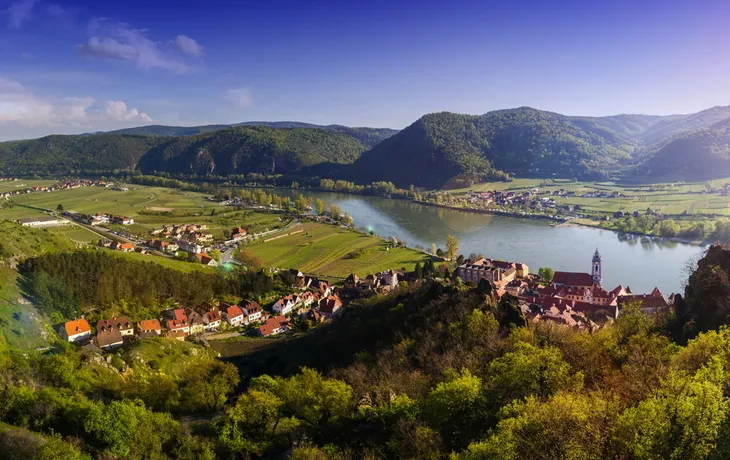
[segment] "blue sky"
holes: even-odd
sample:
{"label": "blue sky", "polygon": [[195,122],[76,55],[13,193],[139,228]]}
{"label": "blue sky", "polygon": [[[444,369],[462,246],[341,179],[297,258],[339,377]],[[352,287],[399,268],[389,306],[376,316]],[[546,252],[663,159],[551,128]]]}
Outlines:
{"label": "blue sky", "polygon": [[86,132],[155,123],[185,125],[263,120],[294,120],[314,123],[403,128],[427,112],[446,111],[479,114],[496,109],[528,105],[567,114],[602,115],[621,113],[669,114],[694,112],[716,105],[730,105],[730,31],[727,25],[730,3],[715,0],[590,2],[569,0],[458,1],[278,1],[105,1],[0,0],[0,140],[36,137],[51,133]]}

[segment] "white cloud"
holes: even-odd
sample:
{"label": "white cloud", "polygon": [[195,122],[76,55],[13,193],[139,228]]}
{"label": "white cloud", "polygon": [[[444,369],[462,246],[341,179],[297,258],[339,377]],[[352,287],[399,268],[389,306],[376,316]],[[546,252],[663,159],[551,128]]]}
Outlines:
{"label": "white cloud", "polygon": [[20,28],[23,24],[31,19],[33,9],[38,0],[18,0],[18,1],[11,3],[7,10],[9,27],[14,28]]}
{"label": "white cloud", "polygon": [[99,101],[91,97],[70,97],[60,98],[39,96],[16,81],[0,77],[0,140],[38,137],[53,133],[74,133],[110,130],[153,122],[152,118],[147,114],[129,106],[122,101]]}
{"label": "white cloud", "polygon": [[107,101],[105,105],[105,115],[109,120],[127,122],[152,122],[153,120],[146,114],[137,110],[137,109],[129,107],[122,101]]}
{"label": "white cloud", "polygon": [[93,20],[89,29],[89,38],[87,43],[76,45],[77,51],[82,55],[94,58],[116,59],[134,61],[139,67],[147,70],[157,68],[168,70],[177,73],[186,73],[190,67],[182,60],[178,50],[182,51],[187,54],[200,55],[204,49],[193,39],[185,36],[178,36],[174,43],[166,43],[156,42],[148,38],[145,30],[133,29],[124,24],[111,22],[104,20]]}
{"label": "white cloud", "polygon": [[179,35],[175,38],[175,42],[178,47],[183,53],[195,56],[199,56],[203,54],[204,49],[196,40],[184,35]]}
{"label": "white cloud", "polygon": [[253,103],[253,97],[251,89],[247,87],[243,87],[245,88],[230,89],[224,94],[224,98],[230,101],[238,108],[245,108],[249,106]]}

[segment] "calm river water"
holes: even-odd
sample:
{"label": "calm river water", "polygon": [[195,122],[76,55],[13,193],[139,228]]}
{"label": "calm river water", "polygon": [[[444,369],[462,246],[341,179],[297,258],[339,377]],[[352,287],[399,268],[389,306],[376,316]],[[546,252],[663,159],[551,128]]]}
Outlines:
{"label": "calm river water", "polygon": [[393,236],[412,245],[421,245],[427,249],[434,243],[443,248],[446,236],[450,234],[459,238],[461,254],[481,253],[490,258],[527,263],[533,273],[540,267],[550,267],[556,270],[590,272],[593,252],[598,248],[602,256],[604,288],[612,289],[619,284],[629,285],[634,293],[648,293],[656,286],[666,295],[675,292],[683,292],[683,284],[687,278],[686,269],[688,262],[699,259],[704,248],[679,243],[650,241],[627,237],[610,231],[570,226],[554,226],[548,222],[472,213],[421,205],[404,200],[333,193],[277,189],[276,194],[293,197],[298,193],[335,204],[352,217],[356,226],[373,230],[379,235],[387,237]]}

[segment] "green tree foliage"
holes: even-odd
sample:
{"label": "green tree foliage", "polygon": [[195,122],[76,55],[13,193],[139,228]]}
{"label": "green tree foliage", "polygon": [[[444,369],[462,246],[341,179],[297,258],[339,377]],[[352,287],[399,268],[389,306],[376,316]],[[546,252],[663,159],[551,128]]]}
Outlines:
{"label": "green tree foliage", "polygon": [[676,319],[673,325],[674,335],[680,342],[684,342],[702,332],[717,329],[721,326],[727,324],[730,313],[730,251],[720,246],[712,246],[707,251],[702,259],[698,261],[696,268],[689,277],[685,290],[684,297],[678,296],[675,300]]}
{"label": "green tree foliage", "polygon": [[[438,187],[455,178],[464,176],[483,181],[484,177],[505,178],[504,172],[532,176],[545,176],[556,174],[560,177],[595,177],[606,171],[621,170],[621,162],[627,158],[638,141],[597,123],[594,119],[571,117],[524,107],[516,109],[494,111],[481,116],[440,113],[426,115],[394,136],[386,139],[365,154],[349,169],[364,181],[381,180],[391,181],[403,187],[413,184],[426,187]],[[381,164],[388,164],[388,168],[381,168]]]}
{"label": "green tree foliage", "polygon": [[554,275],[554,271],[552,268],[546,267],[541,267],[538,271],[538,275],[540,279],[541,280],[546,283],[551,283]]}

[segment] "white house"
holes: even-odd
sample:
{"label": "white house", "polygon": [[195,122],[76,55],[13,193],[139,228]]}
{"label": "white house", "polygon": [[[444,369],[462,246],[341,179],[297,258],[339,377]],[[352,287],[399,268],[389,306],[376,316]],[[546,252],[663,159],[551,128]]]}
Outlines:
{"label": "white house", "polygon": [[228,323],[233,327],[237,327],[248,323],[247,318],[243,311],[240,307],[236,305],[232,305],[224,310],[224,315]]}
{"label": "white house", "polygon": [[87,341],[91,335],[91,331],[90,326],[86,319],[82,318],[66,322],[61,329],[60,334],[63,339],[69,342],[76,343]]}

